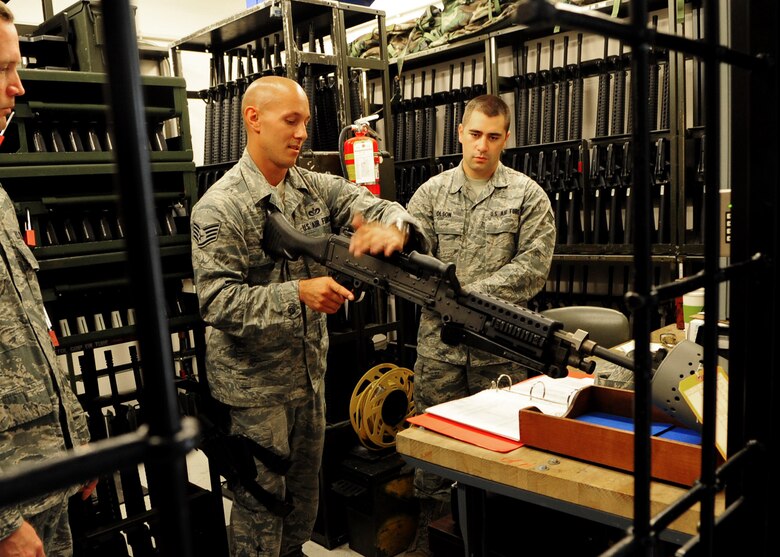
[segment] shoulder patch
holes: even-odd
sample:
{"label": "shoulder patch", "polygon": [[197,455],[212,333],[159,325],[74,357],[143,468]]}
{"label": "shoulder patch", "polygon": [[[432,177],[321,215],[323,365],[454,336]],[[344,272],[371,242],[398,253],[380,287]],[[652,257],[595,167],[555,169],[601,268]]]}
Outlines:
{"label": "shoulder patch", "polygon": [[202,248],[215,241],[218,239],[219,231],[222,223],[215,223],[201,227],[197,224],[193,224],[192,229],[193,233],[193,237],[198,247]]}

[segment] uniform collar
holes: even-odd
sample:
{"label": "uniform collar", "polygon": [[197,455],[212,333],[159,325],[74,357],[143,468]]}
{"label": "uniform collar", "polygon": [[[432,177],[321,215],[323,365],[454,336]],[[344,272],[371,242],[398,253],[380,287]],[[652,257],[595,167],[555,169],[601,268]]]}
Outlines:
{"label": "uniform collar", "polygon": [[[461,191],[467,182],[467,177],[463,168],[463,162],[462,160],[454,173],[450,186],[449,192],[453,194]],[[491,186],[494,188],[503,188],[507,186],[507,181],[505,178],[506,168],[500,161],[495,172],[487,182],[485,186]]]}
{"label": "uniform collar", "polygon": [[[257,206],[264,202],[268,202],[275,205],[276,196],[271,197],[276,187],[271,186],[257,166],[247,150],[245,150],[239,162],[239,168],[245,183],[255,205]],[[289,169],[284,180],[285,186],[285,197],[290,196],[290,199],[299,199],[301,196],[298,190],[303,190],[308,191],[308,187],[299,168],[295,166]],[[284,208],[276,206],[281,210]]]}

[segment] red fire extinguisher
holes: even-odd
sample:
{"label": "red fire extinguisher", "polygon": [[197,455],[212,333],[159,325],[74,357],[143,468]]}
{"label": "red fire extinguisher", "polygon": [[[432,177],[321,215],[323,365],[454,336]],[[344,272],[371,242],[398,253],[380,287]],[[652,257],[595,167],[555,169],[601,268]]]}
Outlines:
{"label": "red fire extinguisher", "polygon": [[349,126],[342,131],[353,130],[354,137],[347,139],[343,144],[343,151],[342,160],[344,164],[346,177],[352,182],[366,187],[375,195],[380,195],[379,174],[379,167],[381,160],[377,140],[369,136],[369,129],[367,123],[361,123],[353,126]]}

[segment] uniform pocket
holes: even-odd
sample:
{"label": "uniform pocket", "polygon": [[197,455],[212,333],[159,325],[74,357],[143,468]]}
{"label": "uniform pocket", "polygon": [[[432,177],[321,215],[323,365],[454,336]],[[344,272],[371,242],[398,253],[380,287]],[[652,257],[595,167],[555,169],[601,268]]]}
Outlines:
{"label": "uniform pocket", "polygon": [[434,228],[438,243],[438,247],[436,255],[438,259],[447,263],[456,262],[458,253],[462,247],[463,235],[463,223],[461,219],[440,219],[435,221]]}
{"label": "uniform pocket", "polygon": [[[0,432],[10,430],[19,425],[30,422],[53,412],[54,410],[48,391],[44,383],[30,374],[5,376],[0,384]],[[6,366],[10,362],[4,357],[0,357],[0,365]]]}
{"label": "uniform pocket", "polygon": [[491,255],[501,253],[508,255],[510,260],[516,249],[517,235],[519,228],[519,223],[516,215],[511,214],[488,218],[485,223],[486,244],[486,248]]}

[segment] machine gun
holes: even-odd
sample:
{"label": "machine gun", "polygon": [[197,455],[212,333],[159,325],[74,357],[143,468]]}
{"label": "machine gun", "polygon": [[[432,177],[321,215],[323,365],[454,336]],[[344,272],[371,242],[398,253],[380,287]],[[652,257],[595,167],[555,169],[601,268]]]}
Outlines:
{"label": "machine gun", "polygon": [[349,278],[354,289],[372,285],[438,314],[442,320],[442,341],[450,345],[464,344],[519,363],[531,371],[557,378],[568,375],[567,365],[593,374],[595,363],[586,356],[595,356],[629,369],[634,367],[631,359],[599,346],[588,338],[588,333],[581,330],[571,333],[562,330],[562,323],[545,317],[528,309],[485,294],[469,291],[462,288],[456,275],[455,265],[415,251],[393,254],[390,258],[376,257],[366,254],[356,257],[349,253],[350,236],[343,234],[335,234],[319,237],[309,237],[295,229],[280,212],[269,212],[264,231],[264,250],[273,256],[294,260],[306,256],[323,265],[337,275]]}

